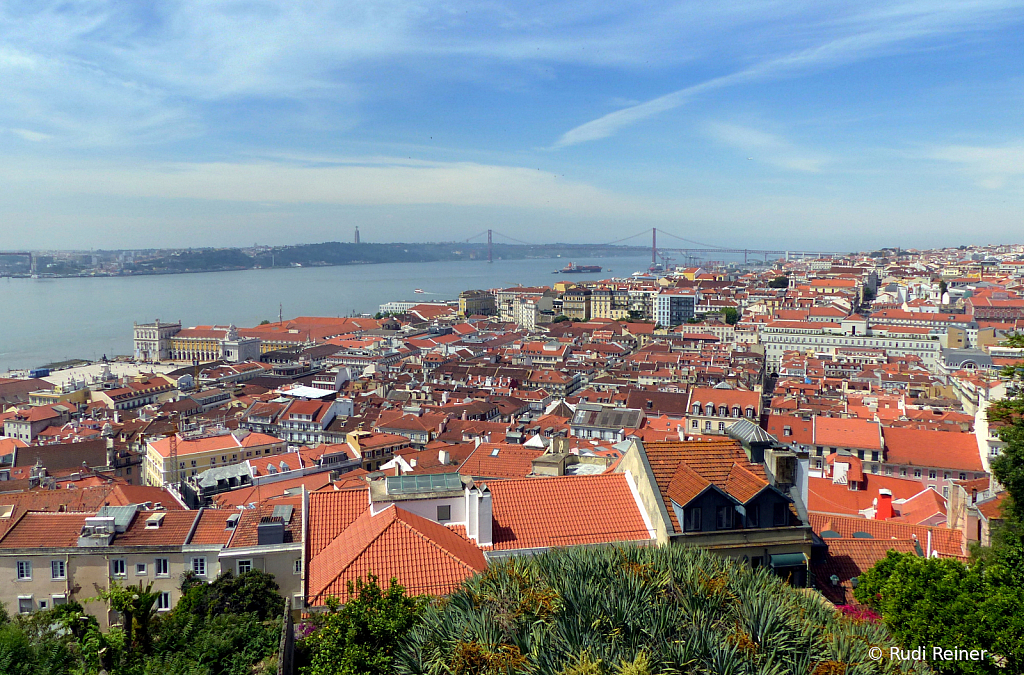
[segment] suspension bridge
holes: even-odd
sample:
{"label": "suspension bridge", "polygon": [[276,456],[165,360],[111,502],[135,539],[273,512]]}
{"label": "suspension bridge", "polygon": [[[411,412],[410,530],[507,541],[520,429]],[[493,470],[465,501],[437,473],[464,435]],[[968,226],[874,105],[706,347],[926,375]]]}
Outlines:
{"label": "suspension bridge", "polygon": [[[814,250],[775,250],[744,248],[732,248],[713,245],[679,236],[662,229],[650,228],[629,236],[595,246],[610,246],[623,245],[632,240],[639,241],[641,237],[650,237],[651,265],[656,265],[661,261],[667,263],[669,253],[681,254],[689,260],[703,257],[714,254],[742,255],[745,263],[752,257],[762,257],[766,262],[770,256],[785,256],[787,260],[794,258],[800,259],[807,258],[846,256],[846,252]],[[480,241],[486,236],[488,251],[488,262],[493,262],[493,246],[495,235],[510,243],[531,246],[540,246],[545,244],[524,241],[492,229],[488,229],[464,240],[468,243]],[[690,246],[658,246],[658,234],[680,241]]]}

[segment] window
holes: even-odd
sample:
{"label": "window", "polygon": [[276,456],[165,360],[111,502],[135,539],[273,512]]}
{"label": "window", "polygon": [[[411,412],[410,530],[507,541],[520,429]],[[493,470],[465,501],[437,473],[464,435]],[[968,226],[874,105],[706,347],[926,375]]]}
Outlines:
{"label": "window", "polygon": [[783,435],[789,437],[787,436],[792,436],[792,428],[789,426],[784,426],[784,431]]}
{"label": "window", "polygon": [[17,561],[17,580],[32,580],[32,565],[31,561],[19,560],[21,561]]}
{"label": "window", "polygon": [[751,507],[748,507],[746,511],[747,527],[754,528],[760,527],[760,509],[756,505]]}
{"label": "window", "polygon": [[945,485],[942,489],[943,497],[948,499],[949,495],[949,487]]}
{"label": "window", "polygon": [[788,505],[782,502],[774,504],[774,526],[784,526],[788,525],[789,518]]}
{"label": "window", "polygon": [[303,559],[299,558],[295,560],[293,566],[293,574],[298,575],[302,573],[302,560]]}
{"label": "window", "polygon": [[39,609],[42,610],[46,610],[48,607],[48,601],[46,600],[40,600],[39,603]]}
{"label": "window", "polygon": [[61,560],[51,560],[51,579],[56,580],[62,580],[66,578],[66,570],[65,561]]}
{"label": "window", "polygon": [[959,480],[966,480],[966,473],[961,472],[960,474],[959,472]]}
{"label": "window", "polygon": [[[937,472],[934,470],[929,470],[929,479],[935,479],[937,476]],[[948,473],[947,476],[948,478]]]}
{"label": "window", "polygon": [[111,561],[111,576],[117,577],[121,577],[126,576],[126,563],[124,559],[116,559]]}
{"label": "window", "polygon": [[684,531],[689,532],[700,531],[702,528],[701,515],[701,507],[692,507],[684,510]]}
{"label": "window", "polygon": [[885,475],[890,476],[892,475],[893,471],[892,467],[886,467],[885,470]]}
{"label": "window", "polygon": [[817,454],[819,457],[824,455],[824,447],[822,446],[817,446]]}
{"label": "window", "polygon": [[691,427],[694,429],[699,429],[699,421],[697,420],[692,420]]}
{"label": "window", "polygon": [[437,508],[437,521],[440,522],[451,521],[451,505],[438,505]]}
{"label": "window", "polygon": [[197,557],[192,559],[192,570],[195,575],[200,576],[206,576],[207,572],[206,569],[206,557]]}
{"label": "window", "polygon": [[875,462],[879,461],[879,452],[877,451],[872,451],[872,461]]}
{"label": "window", "polygon": [[705,431],[709,431],[710,432],[712,428],[712,422],[710,421],[705,421]]}
{"label": "window", "polygon": [[900,471],[900,476],[902,477],[906,477],[907,475],[907,471],[905,468],[901,468]]}
{"label": "window", "polygon": [[170,593],[165,591],[159,594],[157,600],[157,611],[166,611],[171,608],[170,599]]}
{"label": "window", "polygon": [[757,568],[763,566],[764,560],[762,556],[754,556],[750,558],[750,563],[752,568]]}
{"label": "window", "polygon": [[730,505],[728,506],[721,506],[717,507],[716,520],[716,525],[717,529],[730,529],[733,527],[734,519],[734,508]]}
{"label": "window", "polygon": [[858,459],[864,460],[863,459],[865,458],[865,454],[864,450],[858,450],[857,453]]}
{"label": "window", "polygon": [[19,608],[19,613],[26,614],[31,613],[34,609],[34,602],[32,596],[24,596],[18,598]]}
{"label": "window", "polygon": [[67,604],[67,600],[66,595],[63,594],[51,595],[52,606],[56,607],[58,606]]}
{"label": "window", "polygon": [[242,559],[237,561],[237,574],[241,575],[246,573],[252,571],[252,559]]}
{"label": "window", "polygon": [[147,573],[147,564],[143,563],[137,563],[135,567],[135,574],[138,576],[145,576]]}
{"label": "window", "polygon": [[921,478],[922,476],[922,470],[918,469],[914,469],[914,478]]}
{"label": "window", "polygon": [[718,422],[718,430],[720,431],[724,431],[725,429],[725,422]]}

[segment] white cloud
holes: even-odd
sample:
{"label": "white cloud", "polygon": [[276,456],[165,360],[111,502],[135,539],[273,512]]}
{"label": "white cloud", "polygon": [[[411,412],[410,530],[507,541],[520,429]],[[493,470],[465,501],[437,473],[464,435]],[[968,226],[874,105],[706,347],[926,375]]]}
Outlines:
{"label": "white cloud", "polygon": [[754,65],[677,90],[631,107],[607,114],[578,126],[566,132],[555,142],[554,147],[563,147],[610,137],[621,129],[661,113],[683,106],[696,95],[745,83],[814,72],[853,62],[887,55],[899,50],[908,49],[926,39],[998,27],[1007,19],[1018,21],[1022,3],[1003,0],[984,0],[970,3],[956,2],[936,3],[906,2],[901,5],[884,4],[866,9],[860,13],[839,19],[826,18],[810,33],[827,35],[820,43],[762,59]]}
{"label": "white cloud", "polygon": [[53,138],[51,135],[26,129],[15,128],[10,130],[10,132],[25,140],[33,142],[40,142],[49,140]]}
{"label": "white cloud", "polygon": [[926,154],[929,158],[956,164],[975,179],[976,184],[985,189],[994,190],[1004,188],[1012,180],[1024,175],[1024,143],[1017,142],[1001,146],[978,146],[950,145],[936,148]]}
{"label": "white cloud", "polygon": [[384,157],[319,158],[303,161],[273,161],[186,163],[159,162],[125,166],[94,162],[62,165],[22,163],[0,167],[4,182],[11,186],[23,181],[64,193],[120,197],[205,200],[259,204],[322,204],[355,206],[440,205],[531,208],[583,216],[620,217],[665,216],[665,204],[603,190],[587,183],[568,180],[535,168],[489,165],[466,162],[432,162]]}
{"label": "white cloud", "polygon": [[716,140],[729,146],[740,150],[754,160],[786,169],[805,172],[818,172],[831,160],[824,155],[803,150],[781,136],[753,128],[720,122],[713,122],[708,125],[708,132]]}

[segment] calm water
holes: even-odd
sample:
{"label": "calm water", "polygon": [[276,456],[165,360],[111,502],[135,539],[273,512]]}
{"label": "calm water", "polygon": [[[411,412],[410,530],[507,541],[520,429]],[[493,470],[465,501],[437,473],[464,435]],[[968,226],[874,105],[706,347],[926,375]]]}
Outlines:
{"label": "calm water", "polygon": [[[442,300],[456,298],[461,290],[551,283],[561,278],[606,279],[610,268],[615,276],[626,276],[649,265],[649,257],[578,259],[578,263],[603,265],[602,274],[559,276],[551,273],[565,264],[567,259],[417,263],[278,269],[134,277],[47,279],[0,279],[0,370],[32,367],[70,358],[95,359],[132,352],[132,321],[144,322],[181,320],[184,326],[233,323],[241,328],[255,325],[264,319],[277,320],[280,303],[285,318],[305,315],[342,316],[376,312],[380,304],[393,300]],[[413,294],[418,287],[429,294]]]}

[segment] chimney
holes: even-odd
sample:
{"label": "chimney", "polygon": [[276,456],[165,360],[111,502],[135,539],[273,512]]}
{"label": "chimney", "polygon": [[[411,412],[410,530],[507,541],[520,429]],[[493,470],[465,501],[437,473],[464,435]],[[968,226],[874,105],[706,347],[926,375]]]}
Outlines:
{"label": "chimney", "polygon": [[467,537],[474,540],[478,538],[478,520],[480,492],[475,485],[466,492],[467,502]]}
{"label": "chimney", "polygon": [[478,546],[489,546],[493,544],[492,537],[493,514],[491,493],[485,484],[481,486],[480,495],[477,511],[477,542]]}
{"label": "chimney", "polygon": [[892,504],[892,495],[891,490],[883,488],[879,490],[878,502],[875,514],[875,520],[887,520],[895,516]]}

